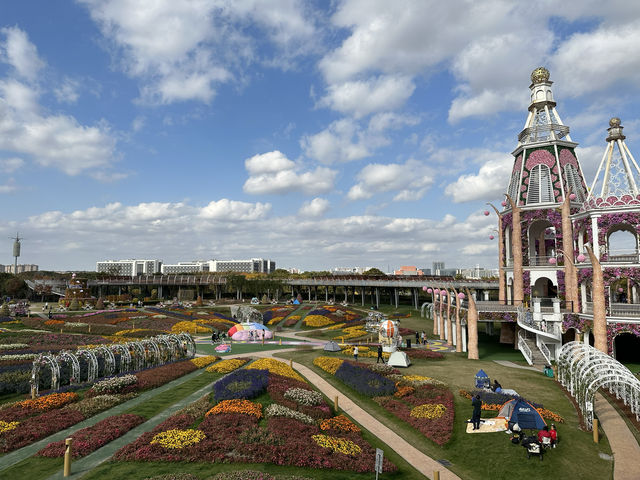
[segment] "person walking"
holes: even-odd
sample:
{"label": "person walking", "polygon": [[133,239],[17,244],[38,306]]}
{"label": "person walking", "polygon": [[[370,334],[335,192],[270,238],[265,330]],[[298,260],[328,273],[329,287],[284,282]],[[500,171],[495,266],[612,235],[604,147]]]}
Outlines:
{"label": "person walking", "polygon": [[354,346],[353,351],[353,355],[356,362],[358,361],[358,347],[356,346]]}
{"label": "person walking", "polygon": [[421,334],[421,343],[424,345],[426,345],[426,336],[425,331],[422,331]]}
{"label": "person walking", "polygon": [[480,427],[482,402],[479,394],[472,398],[472,403],[473,409],[472,418],[473,430],[478,430]]}
{"label": "person walking", "polygon": [[416,331],[415,336],[415,341],[416,345],[420,344],[420,336],[419,332]]}
{"label": "person walking", "polygon": [[386,363],[384,362],[382,345],[380,343],[377,348],[377,359],[376,363],[379,363],[379,361],[382,361],[382,363]]}

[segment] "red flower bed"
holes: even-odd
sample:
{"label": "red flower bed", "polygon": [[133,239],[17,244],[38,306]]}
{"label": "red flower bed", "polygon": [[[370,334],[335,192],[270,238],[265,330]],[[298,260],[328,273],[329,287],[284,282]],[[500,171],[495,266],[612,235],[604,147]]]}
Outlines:
{"label": "red flower bed", "polygon": [[0,453],[4,453],[12,451],[39,440],[57,432],[65,429],[85,419],[84,415],[77,410],[66,408],[54,410],[35,417],[31,417],[21,422],[17,428],[0,434]]}
{"label": "red flower bed", "polygon": [[267,391],[274,402],[287,407],[293,410],[297,410],[315,419],[321,419],[330,418],[332,415],[330,407],[325,403],[315,406],[310,406],[300,405],[294,401],[285,397],[284,394],[289,388],[299,388],[308,390],[312,390],[308,384],[291,378],[271,373],[269,376],[269,381]]}
{"label": "red flower bed", "polygon": [[139,372],[135,374],[138,377],[137,390],[145,390],[158,387],[175,379],[199,369],[189,360],[185,360],[178,362],[165,365],[152,369]]}
{"label": "red flower bed", "polygon": [[412,359],[443,359],[444,355],[441,353],[426,349],[417,349],[412,348],[402,350]]}
{"label": "red flower bed", "polygon": [[[407,395],[401,398],[389,396],[376,398],[377,403],[394,415],[408,423],[439,445],[444,445],[450,440],[453,428],[454,412],[453,394],[446,388],[429,385],[425,385],[416,388],[413,394]],[[445,409],[444,413],[438,418],[420,418],[411,416],[412,409],[423,404],[440,404],[444,405]]]}
{"label": "red flower bed", "polygon": [[[130,414],[122,414],[109,417],[97,423],[93,426],[78,431],[71,435],[73,439],[72,450],[72,456],[75,458],[85,456],[124,434],[147,419],[138,415]],[[63,457],[65,452],[65,440],[51,443],[41,450],[35,455],[39,456],[54,458]]]}

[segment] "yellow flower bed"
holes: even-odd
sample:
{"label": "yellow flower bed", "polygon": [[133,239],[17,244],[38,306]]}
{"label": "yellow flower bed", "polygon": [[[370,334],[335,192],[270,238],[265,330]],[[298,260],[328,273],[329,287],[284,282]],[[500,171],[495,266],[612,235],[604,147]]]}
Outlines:
{"label": "yellow flower bed", "polygon": [[343,333],[333,338],[335,339],[346,339],[344,340],[366,336],[368,333],[360,326],[355,326],[353,327],[348,327],[343,329]]}
{"label": "yellow flower bed", "polygon": [[216,356],[210,355],[207,356],[199,357],[190,360],[196,367],[201,368],[205,367],[215,362],[221,358]]}
{"label": "yellow flower bed", "polygon": [[313,363],[314,365],[331,374],[334,375],[338,368],[342,365],[343,361],[342,359],[332,357],[320,356],[314,359]]}
{"label": "yellow flower bed", "polygon": [[312,327],[323,327],[335,323],[330,319],[323,315],[307,315],[303,321],[304,325]]}
{"label": "yellow flower bed", "polygon": [[337,323],[339,324],[335,324],[328,328],[327,330],[339,330],[343,328],[346,324],[347,323]]}
{"label": "yellow flower bed", "polygon": [[412,417],[421,418],[432,419],[439,418],[446,412],[446,407],[442,404],[424,404],[413,408],[410,414]]}
{"label": "yellow flower bed", "polygon": [[206,435],[200,430],[189,429],[185,430],[174,429],[156,434],[150,442],[152,444],[158,444],[165,448],[174,449],[181,449],[195,444],[206,438]]}
{"label": "yellow flower bed", "polygon": [[242,366],[250,360],[248,359],[225,359],[210,366],[206,368],[206,372],[216,373],[220,373],[224,374],[229,373],[234,370]]}
{"label": "yellow flower bed", "polygon": [[330,436],[320,434],[311,436],[317,444],[322,447],[331,449],[331,450],[348,455],[355,456],[361,453],[361,448],[356,444],[350,440],[343,438]]}
{"label": "yellow flower bed", "polygon": [[278,323],[284,319],[284,316],[275,316],[277,317],[273,317],[268,323],[268,325],[273,325],[277,323]]}
{"label": "yellow flower bed", "polygon": [[343,415],[339,415],[329,419],[323,420],[320,424],[321,430],[329,430],[333,429],[348,432],[360,432],[360,429],[349,419]]}
{"label": "yellow flower bed", "polygon": [[195,332],[198,333],[208,333],[212,331],[212,329],[204,326],[200,325],[193,321],[182,321],[173,325],[171,329],[172,333],[184,333],[182,332],[191,333]]}
{"label": "yellow flower bed", "polygon": [[251,364],[246,368],[251,369],[265,369],[272,373],[288,377],[297,380],[305,382],[305,381],[295,370],[285,363],[271,358],[262,358],[257,360]]}
{"label": "yellow flower bed", "polygon": [[262,418],[262,404],[243,399],[233,399],[229,400],[224,400],[219,403],[208,411],[205,416],[227,413],[238,413],[253,416],[259,419]]}
{"label": "yellow flower bed", "polygon": [[152,330],[146,329],[136,328],[138,329],[132,329],[122,330],[115,333],[114,335],[121,337],[141,332],[147,332]]}
{"label": "yellow flower bed", "polygon": [[0,434],[1,434],[8,431],[13,430],[20,424],[16,421],[12,422],[0,421]]}

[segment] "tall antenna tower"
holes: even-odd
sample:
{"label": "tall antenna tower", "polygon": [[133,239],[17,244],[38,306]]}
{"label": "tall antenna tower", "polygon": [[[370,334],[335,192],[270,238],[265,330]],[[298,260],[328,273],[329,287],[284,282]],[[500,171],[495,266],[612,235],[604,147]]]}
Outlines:
{"label": "tall antenna tower", "polygon": [[14,274],[18,274],[18,258],[20,255],[21,246],[20,241],[24,239],[19,237],[19,233],[16,233],[16,237],[8,237],[14,240],[13,246],[14,268]]}

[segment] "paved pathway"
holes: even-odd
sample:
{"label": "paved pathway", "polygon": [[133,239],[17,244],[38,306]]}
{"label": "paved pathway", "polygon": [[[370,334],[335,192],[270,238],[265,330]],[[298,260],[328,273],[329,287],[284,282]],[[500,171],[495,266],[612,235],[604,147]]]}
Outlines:
{"label": "paved pathway", "polygon": [[595,397],[595,408],[600,424],[606,435],[612,451],[614,460],[614,480],[638,480],[640,477],[640,447],[624,420],[613,406],[598,392]]}
{"label": "paved pathway", "polygon": [[516,368],[520,369],[531,370],[535,371],[540,372],[542,371],[542,367],[527,366],[523,366],[510,361],[498,360],[494,360],[494,362],[506,367]]}

